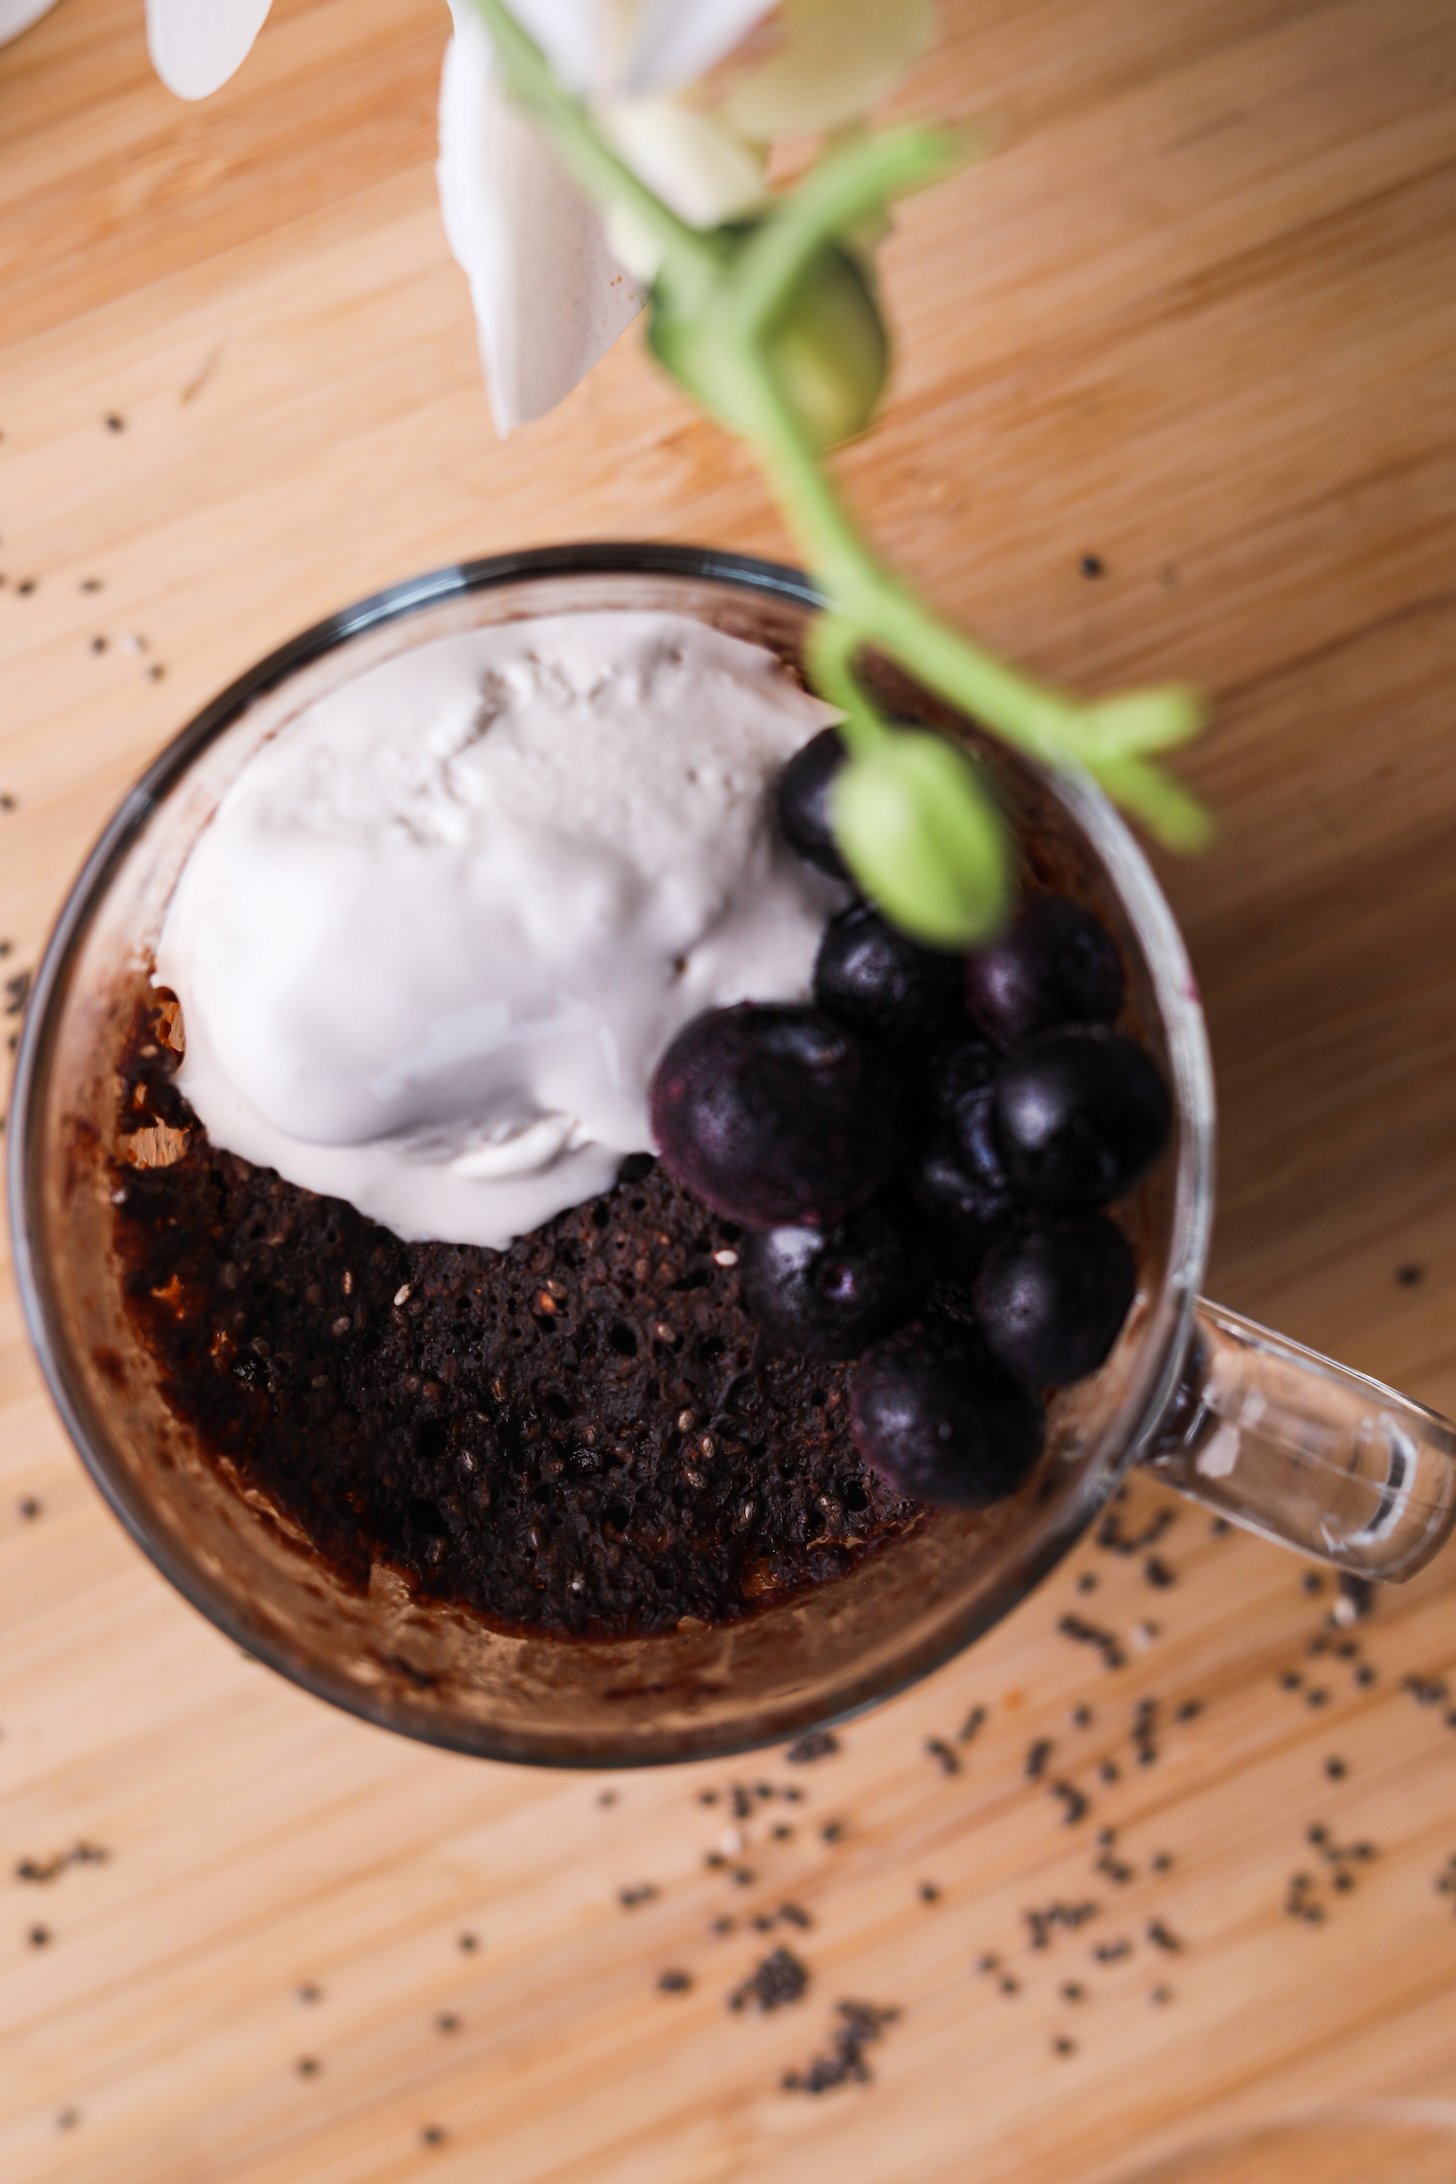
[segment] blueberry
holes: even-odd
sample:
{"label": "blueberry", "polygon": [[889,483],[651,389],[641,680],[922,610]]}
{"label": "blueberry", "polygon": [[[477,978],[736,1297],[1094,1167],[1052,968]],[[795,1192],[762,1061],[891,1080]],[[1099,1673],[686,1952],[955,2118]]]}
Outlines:
{"label": "blueberry", "polygon": [[820,947],[813,975],[817,1003],[868,1035],[901,1040],[926,1040],[963,1018],[961,963],[952,955],[919,946],[867,904],[854,904],[829,922]]}
{"label": "blueberry", "polygon": [[987,1506],[1013,1493],[1031,1474],[1043,1446],[1043,1418],[1037,1399],[992,1362],[967,1330],[948,1322],[925,1322],[891,1336],[866,1353],[852,1371],[850,1393],[854,1437],[862,1457],[903,1494],[938,1505],[973,1509]]}
{"label": "blueberry", "polygon": [[984,1033],[1002,1046],[1011,1046],[1039,1032],[1072,1023],[1112,1023],[1120,1012],[1124,996],[1124,975],[1118,950],[1106,928],[1079,904],[1058,895],[1038,895],[1024,901],[1002,938],[968,956],[965,972],[965,1000],[971,1018]]}
{"label": "blueberry", "polygon": [[1041,1205],[1100,1206],[1126,1193],[1162,1152],[1171,1127],[1171,1104],[1165,1083],[1152,1061],[1134,1041],[1104,1027],[1083,1026],[1043,1034],[1015,1050],[1005,1061],[996,1082],[993,1110],[994,1135],[1014,1192]]}
{"label": "blueberry", "polygon": [[991,1047],[979,1039],[965,1038],[938,1059],[932,1074],[932,1105],[936,1121],[970,1176],[998,1191],[1006,1190],[1006,1171],[995,1138],[993,1116],[999,1058]]}
{"label": "blueberry", "polygon": [[825,1013],[806,1006],[746,1004],[702,1014],[680,1032],[658,1065],[651,1088],[651,1122],[664,1165],[678,1182],[714,1209],[753,1228],[800,1222],[822,1227],[838,1221],[876,1194],[902,1156],[902,1103],[894,1070],[882,1051]]}
{"label": "blueberry", "polygon": [[832,785],[847,755],[839,731],[830,726],[814,736],[786,763],[777,784],[776,800],[779,823],[784,836],[799,855],[833,878],[846,879],[848,875],[836,845],[829,817],[829,799]]}
{"label": "blueberry", "polygon": [[779,1227],[747,1238],[742,1254],[744,1292],[750,1310],[775,1346],[815,1360],[847,1359],[859,1355],[867,1345],[911,1317],[922,1303],[926,1284],[922,1253],[909,1228],[882,1199],[863,1207],[840,1226],[827,1231],[804,1226]]}
{"label": "blueberry", "polygon": [[969,1170],[954,1139],[938,1133],[918,1153],[909,1174],[910,1191],[928,1231],[939,1248],[950,1252],[958,1268],[975,1259],[1012,1209],[1013,1201],[1004,1177],[998,1182]]}
{"label": "blueberry", "polygon": [[1009,1373],[1029,1384],[1046,1387],[1067,1386],[1093,1373],[1108,1356],[1134,1297],[1137,1281],[1133,1252],[1121,1231],[1105,1216],[1093,1214],[1006,1230],[988,1246],[972,1291],[977,1320],[988,1351]]}

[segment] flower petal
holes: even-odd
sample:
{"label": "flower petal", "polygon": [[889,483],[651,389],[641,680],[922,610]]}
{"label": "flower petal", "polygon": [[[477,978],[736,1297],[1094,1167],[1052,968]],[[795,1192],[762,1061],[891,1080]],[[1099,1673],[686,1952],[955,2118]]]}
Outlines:
{"label": "flower petal", "polygon": [[56,0],[0,0],[0,47],[19,36],[36,22],[56,4]]}
{"label": "flower petal", "polygon": [[703,75],[730,53],[775,4],[773,0],[676,0],[637,0],[634,22],[620,66],[620,90],[627,96],[677,88]]}
{"label": "flower petal", "polygon": [[153,63],[164,84],[179,97],[196,100],[208,96],[228,80],[245,59],[269,11],[269,0],[147,0],[146,14],[148,37]]}
{"label": "flower petal", "polygon": [[567,395],[637,313],[642,297],[611,253],[600,217],[581,197],[548,144],[505,98],[491,42],[469,0],[458,0],[441,86],[439,184],[447,238],[469,280],[495,420],[501,434],[546,412]]}
{"label": "flower petal", "polygon": [[780,43],[766,59],[747,70],[727,92],[719,109],[729,124],[751,139],[767,142],[779,136],[831,130],[860,118],[932,42],[935,28],[935,0],[783,0],[779,21]]}

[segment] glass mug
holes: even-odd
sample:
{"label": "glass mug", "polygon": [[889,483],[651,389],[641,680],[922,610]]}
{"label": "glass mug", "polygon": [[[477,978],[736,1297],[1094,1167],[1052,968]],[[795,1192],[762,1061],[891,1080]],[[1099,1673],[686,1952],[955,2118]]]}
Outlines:
{"label": "glass mug", "polygon": [[[1212,1088],[1201,1012],[1179,934],[1146,862],[1102,796],[1081,778],[1050,778],[990,741],[980,744],[1037,879],[1075,890],[1116,932],[1128,969],[1130,1027],[1155,1051],[1173,1089],[1176,1120],[1170,1151],[1127,1210],[1140,1264],[1140,1295],[1103,1370],[1051,1403],[1047,1455],[1027,1488],[986,1513],[940,1512],[839,1579],[729,1624],[622,1641],[560,1640],[492,1629],[463,1610],[417,1600],[387,1567],[353,1591],[321,1563],[287,1518],[204,1460],[162,1399],[126,1316],[109,1241],[117,1113],[114,1060],[145,978],[163,909],[190,847],[243,763],[308,702],[376,661],[435,637],[526,615],[598,609],[657,609],[689,614],[797,661],[816,599],[795,571],[709,550],[602,545],[520,554],[454,567],[389,590],[335,616],[254,667],[188,726],[131,792],[94,849],[63,911],[37,977],[18,1059],[11,1148],[11,1201],[20,1292],[40,1361],[66,1426],[105,1498],[164,1575],[227,1635],[309,1690],[377,1723],[466,1753],[541,1764],[622,1766],[718,1755],[778,1740],[887,1697],[964,1648],[1016,1605],[1072,1546],[1132,1465],[1143,1462],[1220,1514],[1352,1572],[1397,1579],[1420,1569],[1456,1523],[1456,1433],[1448,1422],[1387,1389],[1199,1300],[1211,1216]],[[977,741],[975,732],[894,671],[872,668],[882,702]]]}

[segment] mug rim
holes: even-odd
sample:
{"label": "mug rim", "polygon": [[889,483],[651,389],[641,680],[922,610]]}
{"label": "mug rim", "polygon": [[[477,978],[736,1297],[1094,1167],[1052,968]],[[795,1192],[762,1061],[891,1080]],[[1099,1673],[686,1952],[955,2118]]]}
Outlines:
{"label": "mug rim", "polygon": [[[809,576],[792,565],[711,547],[630,541],[532,548],[458,561],[381,588],[317,621],[244,670],[187,722],[147,766],[101,829],[64,898],[34,974],[13,1074],[7,1193],[14,1273],[27,1334],[65,1431],[107,1506],[162,1577],[224,1636],[308,1693],[378,1727],[471,1756],[574,1769],[650,1766],[762,1748],[762,1733],[725,1736],[678,1752],[560,1753],[416,1713],[299,1658],[252,1627],[228,1594],[212,1591],[171,1552],[116,1475],[107,1449],[97,1443],[75,1391],[66,1342],[34,1239],[40,1183],[40,1114],[58,1013],[66,1001],[68,972],[115,871],[161,803],[201,755],[261,697],[352,639],[459,596],[548,577],[662,575],[772,596],[813,611],[825,603]],[[1116,1455],[1086,1467],[1067,1509],[975,1615],[952,1622],[933,1653],[915,1656],[815,1721],[849,1719],[932,1674],[1011,1612],[1076,1544],[1149,1443],[1175,1392],[1207,1259],[1211,1227],[1214,1115],[1212,1070],[1203,1015],[1179,928],[1156,877],[1125,823],[1089,777],[1073,769],[1051,776],[1051,790],[1094,849],[1148,957],[1167,1040],[1180,1128],[1169,1265],[1141,1343],[1159,1352]]]}

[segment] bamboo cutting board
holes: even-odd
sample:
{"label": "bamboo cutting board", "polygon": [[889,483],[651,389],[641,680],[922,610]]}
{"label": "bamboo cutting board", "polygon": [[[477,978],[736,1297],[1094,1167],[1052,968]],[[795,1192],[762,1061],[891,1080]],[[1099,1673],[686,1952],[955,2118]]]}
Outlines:
{"label": "bamboo cutting board", "polygon": [[[819,2184],[1456,2180],[1456,1558],[1347,1629],[1293,1561],[1140,1488],[1119,1520],[975,1653],[843,1734],[838,1753],[609,1780],[521,1773],[415,1749],[333,1714],[240,1658],[157,1580],[108,1519],[61,1438],[0,1279],[0,2169],[7,2184]],[[1167,875],[1209,1002],[1224,1114],[1216,1289],[1231,1303],[1456,1409],[1456,773],[1451,760],[1456,637],[1456,22],[1447,0],[962,0],[905,107],[986,119],[996,156],[906,212],[886,262],[905,353],[884,427],[844,465],[885,542],[951,609],[1050,674],[1093,687],[1179,673],[1219,693],[1218,729],[1187,761],[1224,820],[1216,851]],[[501,447],[486,422],[463,286],[445,257],[429,169],[443,12],[422,0],[281,0],[243,77],[201,109],[173,104],[147,74],[139,0],[70,0],[0,60],[0,978],[26,971],[86,843],[143,761],[227,678],[313,616],[418,567],[531,542],[629,534],[784,548],[752,471],[663,387],[629,337],[555,419]],[[872,2079],[810,2095],[779,2083],[830,2052],[844,2000],[898,2011],[862,2054]],[[808,1970],[807,1991],[771,2013],[726,2001],[780,1944]],[[1057,1629],[1070,1610],[1125,1635],[1131,1662],[1113,1673]]]}

